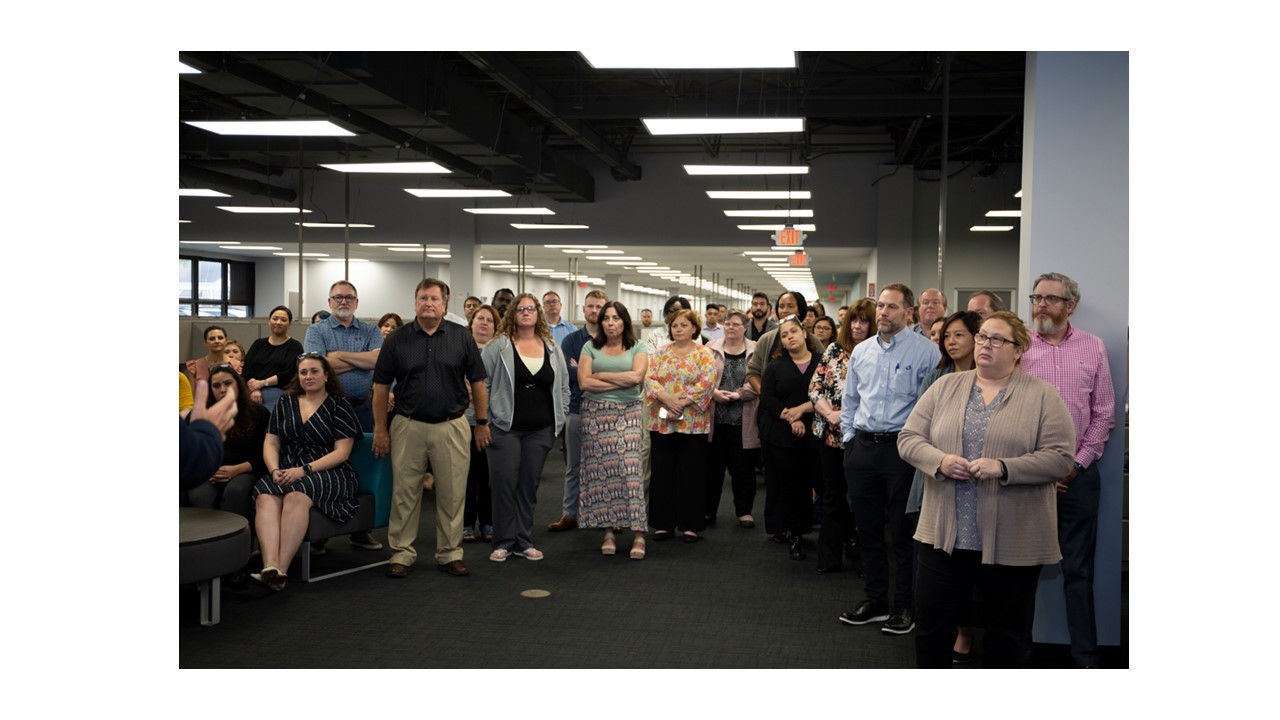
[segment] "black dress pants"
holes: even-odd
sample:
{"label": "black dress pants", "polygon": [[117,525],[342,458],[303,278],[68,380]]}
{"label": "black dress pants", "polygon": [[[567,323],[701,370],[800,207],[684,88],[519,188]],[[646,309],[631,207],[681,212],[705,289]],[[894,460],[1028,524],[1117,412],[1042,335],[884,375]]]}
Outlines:
{"label": "black dress pants", "polygon": [[823,484],[823,514],[818,543],[818,563],[820,567],[836,569],[841,568],[845,544],[854,534],[854,523],[848,500],[848,486],[844,469],[843,450],[823,444],[818,450],[822,470]]}
{"label": "black dress pants", "polygon": [[1023,668],[1031,648],[1035,601],[1041,567],[1037,565],[1021,567],[981,564],[981,551],[954,550],[952,554],[920,544],[915,619],[917,624],[915,639],[918,668],[948,668],[952,666],[952,650],[957,626],[967,624],[970,595],[976,586],[981,599],[977,624],[983,628],[983,667],[988,668]]}
{"label": "black dress pants", "polygon": [[706,504],[705,516],[714,519],[717,514],[726,468],[730,474],[735,516],[751,515],[756,491],[753,451],[744,449],[742,442],[742,426],[717,423],[710,446],[707,465]]}
{"label": "black dress pants", "polygon": [[[891,548],[894,572],[894,607],[912,609],[912,557],[915,520],[904,512],[915,469],[899,457],[895,441],[876,442],[859,434],[846,443],[844,466],[866,576],[865,589],[866,598],[878,604],[889,604],[889,576],[888,553]],[[886,548],[886,521],[889,529],[890,547]]]}
{"label": "black dress pants", "polygon": [[705,529],[705,513],[706,459],[709,445],[706,434],[662,433],[650,431],[651,444],[650,457],[650,496],[649,525],[656,531],[674,531],[676,527],[685,532],[700,532]]}

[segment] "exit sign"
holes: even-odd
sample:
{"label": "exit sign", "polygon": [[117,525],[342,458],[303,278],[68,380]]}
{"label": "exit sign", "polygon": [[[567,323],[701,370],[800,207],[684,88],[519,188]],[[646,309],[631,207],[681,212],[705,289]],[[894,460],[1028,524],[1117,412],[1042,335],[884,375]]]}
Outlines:
{"label": "exit sign", "polygon": [[802,245],[807,235],[794,228],[784,228],[771,236],[777,246],[782,247],[798,247]]}

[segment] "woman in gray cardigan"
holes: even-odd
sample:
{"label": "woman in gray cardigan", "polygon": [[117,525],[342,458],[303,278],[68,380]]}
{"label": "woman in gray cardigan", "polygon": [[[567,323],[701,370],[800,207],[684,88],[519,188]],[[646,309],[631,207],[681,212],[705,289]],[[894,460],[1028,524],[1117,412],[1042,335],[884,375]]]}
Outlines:
{"label": "woman in gray cardigan", "polygon": [[497,337],[485,347],[482,357],[487,373],[491,442],[487,451],[493,508],[493,550],[488,559],[502,563],[512,554],[531,560],[543,560],[543,553],[532,545],[531,535],[537,490],[545,459],[556,437],[565,425],[569,403],[568,369],[562,350],[554,340],[544,320],[538,299],[530,294],[521,294],[508,308]]}
{"label": "woman in gray cardigan", "polygon": [[1031,339],[1019,317],[1001,311],[986,318],[976,338],[975,370],[942,376],[920,398],[898,439],[900,456],[925,473],[924,498],[915,538],[921,543],[916,580],[916,646],[918,667],[950,667],[953,636],[969,593],[976,584],[983,604],[977,624],[984,627],[985,667],[1021,667],[1030,648],[1036,589],[1041,565],[1060,561],[1057,537],[1055,482],[1071,470],[1075,445],[1074,427],[1065,406],[1052,385],[1018,371],[1020,359]]}

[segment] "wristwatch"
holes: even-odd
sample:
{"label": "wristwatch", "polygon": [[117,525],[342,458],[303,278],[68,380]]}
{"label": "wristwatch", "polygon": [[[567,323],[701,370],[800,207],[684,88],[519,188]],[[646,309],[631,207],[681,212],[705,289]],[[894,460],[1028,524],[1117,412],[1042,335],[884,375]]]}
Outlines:
{"label": "wristwatch", "polygon": [[1078,462],[1074,462],[1074,468],[1078,476],[1084,473],[1086,468]]}
{"label": "wristwatch", "polygon": [[304,475],[311,474],[313,470],[312,471],[312,466],[308,463],[304,462],[302,468],[304,471]]}
{"label": "wristwatch", "polygon": [[486,418],[478,418],[475,423],[479,426],[486,426],[489,424],[489,420]]}

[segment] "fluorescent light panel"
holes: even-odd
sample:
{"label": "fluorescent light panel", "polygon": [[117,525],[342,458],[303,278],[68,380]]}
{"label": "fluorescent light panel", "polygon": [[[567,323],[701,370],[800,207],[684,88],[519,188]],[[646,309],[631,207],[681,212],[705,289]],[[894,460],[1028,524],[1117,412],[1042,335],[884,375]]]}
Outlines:
{"label": "fluorescent light panel", "polygon": [[203,74],[201,70],[198,69],[181,62],[178,62],[178,70],[179,74]]}
{"label": "fluorescent light panel", "polygon": [[688,175],[773,175],[808,174],[809,170],[808,166],[781,166],[759,165],[683,165]]}
{"label": "fluorescent light panel", "polygon": [[180,197],[231,197],[231,195],[207,188],[179,188],[178,193]]}
{"label": "fluorescent light panel", "polygon": [[726,51],[711,46],[699,47],[684,46],[677,49],[645,50],[625,50],[611,49],[579,52],[594,69],[735,69],[758,68],[796,68],[795,51],[775,49],[764,46],[754,49]]}
{"label": "fluorescent light panel", "polygon": [[587,259],[592,260],[619,261],[639,261],[644,259],[639,256],[627,256],[623,255],[619,256],[603,256],[587,255]]}
{"label": "fluorescent light panel", "polygon": [[804,132],[804,117],[778,118],[743,118],[739,117],[721,118],[641,118],[651,135],[707,135],[761,133],[781,133]]}
{"label": "fluorescent light panel", "polygon": [[343,136],[355,136],[355,133],[346,130],[327,120],[308,120],[302,121],[288,120],[238,121],[187,121],[187,124],[221,135],[232,136],[288,136],[292,137]]}
{"label": "fluorescent light panel", "polygon": [[565,230],[588,229],[588,225],[564,224],[519,223],[513,223],[509,224],[515,229],[528,230]]}
{"label": "fluorescent light panel", "polygon": [[510,261],[500,260],[481,260],[481,265],[511,265]]}
{"label": "fluorescent light panel", "polygon": [[337,222],[304,222],[300,223],[296,222],[293,224],[308,228],[343,228],[347,227],[354,228],[374,228],[375,226],[371,224],[353,223],[348,224]]}
{"label": "fluorescent light panel", "polygon": [[[786,226],[782,224],[746,224],[737,226],[739,230],[758,231],[778,231],[783,230]],[[810,232],[816,232],[816,224],[805,224],[797,223],[792,226],[795,230]]]}
{"label": "fluorescent light panel", "polygon": [[425,254],[428,258],[441,259],[447,259],[451,258],[451,254],[429,253]]}
{"label": "fluorescent light panel", "polygon": [[354,173],[409,174],[450,174],[450,170],[435,162],[424,161],[420,162],[355,163],[341,163],[321,164],[321,167],[341,172]]}
{"label": "fluorescent light panel", "polygon": [[1023,215],[1021,210],[995,210],[986,212],[985,217],[1000,217],[1019,218]]}
{"label": "fluorescent light panel", "polygon": [[544,248],[557,248],[562,249],[566,248],[583,249],[589,249],[593,250],[598,249],[606,249],[610,246],[604,245],[574,244],[544,244]]}
{"label": "fluorescent light panel", "polygon": [[282,250],[282,247],[259,245],[242,245],[236,244],[223,244],[218,246],[223,249],[244,250]]}
{"label": "fluorescent light panel", "polygon": [[340,258],[321,258],[320,261],[325,262],[344,262],[361,263],[370,262],[366,259],[360,258],[352,258],[348,259]]}
{"label": "fluorescent light panel", "polygon": [[234,246],[238,246],[239,242],[217,241],[179,241],[180,244],[201,245],[218,245],[222,247]]}
{"label": "fluorescent light panel", "polygon": [[191,223],[191,220],[179,219],[178,223],[183,224]]}
{"label": "fluorescent light panel", "polygon": [[729,217],[813,217],[814,210],[810,209],[775,209],[773,210],[725,210],[724,213]]}
{"label": "fluorescent light panel", "polygon": [[554,211],[548,208],[540,207],[527,207],[523,208],[517,207],[515,208],[462,208],[465,212],[476,214],[503,215],[555,215]]}
{"label": "fluorescent light panel", "polygon": [[300,212],[304,214],[310,214],[312,210],[283,207],[255,206],[217,206],[217,209],[240,214],[296,214]]}
{"label": "fluorescent light panel", "polygon": [[1023,192],[1021,189],[1015,193],[1013,197],[1018,198],[1022,198],[1023,196]]}
{"label": "fluorescent light panel", "polygon": [[[305,257],[326,258],[330,255],[326,253],[304,252],[300,254]],[[273,255],[287,257],[295,257],[299,255],[297,252],[274,252]]]}
{"label": "fluorescent light panel", "polygon": [[744,200],[804,199],[811,199],[811,191],[721,191],[707,190],[708,198],[715,199]]}
{"label": "fluorescent light panel", "polygon": [[470,198],[493,197],[511,197],[510,192],[494,189],[434,189],[404,188],[405,191],[419,198]]}
{"label": "fluorescent light panel", "polygon": [[975,232],[1004,232],[1013,230],[1014,226],[1010,225],[975,225],[970,228],[970,231]]}

